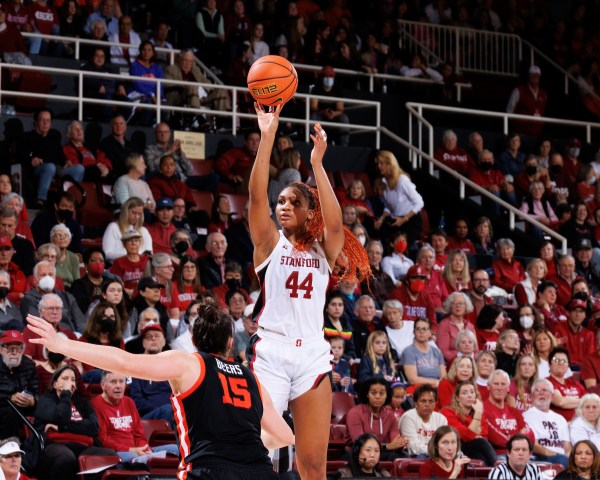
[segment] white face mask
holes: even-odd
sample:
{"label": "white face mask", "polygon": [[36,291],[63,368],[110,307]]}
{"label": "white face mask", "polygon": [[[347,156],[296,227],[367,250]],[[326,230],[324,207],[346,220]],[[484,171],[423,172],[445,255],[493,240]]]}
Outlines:
{"label": "white face mask", "polygon": [[48,292],[53,290],[55,286],[55,279],[48,275],[43,277],[38,281],[38,285],[41,290]]}
{"label": "white face mask", "polygon": [[362,245],[364,246],[366,242],[366,236],[362,235],[360,235],[356,237],[358,238],[358,239],[361,244]]}
{"label": "white face mask", "polygon": [[569,151],[569,152],[571,156],[576,158],[578,157],[580,153],[580,149],[578,148],[571,148]]}
{"label": "white face mask", "polygon": [[525,316],[521,316],[519,319],[520,325],[525,329],[530,329],[533,325],[534,321],[532,316],[527,315]]}
{"label": "white face mask", "polygon": [[323,84],[325,88],[332,88],[334,84],[334,78],[332,77],[324,77],[323,80]]}
{"label": "white face mask", "polygon": [[588,179],[587,180],[588,185],[594,185],[596,182],[596,177],[594,176]]}

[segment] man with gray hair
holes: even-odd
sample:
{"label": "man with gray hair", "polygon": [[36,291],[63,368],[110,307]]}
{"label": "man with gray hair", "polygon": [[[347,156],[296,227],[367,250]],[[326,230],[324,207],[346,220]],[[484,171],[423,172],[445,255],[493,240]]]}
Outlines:
{"label": "man with gray hair", "polygon": [[558,261],[556,274],[549,277],[547,280],[554,282],[557,286],[557,303],[565,308],[571,298],[572,284],[578,277],[575,272],[575,258],[571,255],[563,255]]}
{"label": "man with gray hair", "polygon": [[374,299],[368,295],[363,295],[356,301],[354,312],[356,316],[356,320],[353,327],[353,333],[352,337],[354,342],[356,354],[356,358],[361,358],[366,352],[366,346],[367,340],[371,332],[376,329],[380,329],[382,322],[380,318],[376,316],[376,305]]}
{"label": "man with gray hair", "polygon": [[34,281],[35,286],[26,293],[22,300],[20,305],[21,313],[24,319],[30,314],[37,316],[41,316],[47,320],[42,313],[41,308],[43,304],[42,299],[48,294],[53,294],[52,298],[56,297],[60,302],[59,309],[53,311],[53,320],[57,314],[59,319],[55,322],[71,332],[83,332],[86,322],[85,317],[81,311],[74,296],[66,291],[55,290],[56,269],[50,262],[42,260],[35,265],[33,273]]}
{"label": "man with gray hair", "polygon": [[[197,85],[188,85],[184,86],[165,83],[165,96],[168,105],[177,106],[189,106],[195,108],[204,107],[208,107],[214,110],[227,111],[231,110],[231,103],[227,90],[210,88],[206,89]],[[188,49],[180,52],[176,64],[168,66],[164,70],[164,79],[168,79],[198,83],[211,83],[198,66],[193,51]]]}
{"label": "man with gray hair", "polygon": [[453,170],[462,175],[467,175],[469,167],[472,162],[472,160],[464,149],[457,146],[457,135],[451,130],[447,130],[443,132],[442,142],[442,146],[436,148],[434,152],[434,158]]}
{"label": "man with gray hair", "polygon": [[[494,155],[490,150],[484,149],[479,154],[476,165],[469,169],[469,179],[495,196],[504,200],[513,205],[517,203],[516,195],[512,183],[508,182],[504,175],[499,170],[494,168],[495,161]],[[497,216],[500,212],[500,205],[484,197],[482,200],[484,206],[493,207]]]}
{"label": "man with gray hair", "polygon": [[533,406],[523,414],[523,418],[535,436],[534,453],[537,459],[554,463],[558,463],[567,468],[568,459],[571,449],[570,436],[567,422],[564,417],[550,410],[552,399],[554,392],[554,387],[548,379],[537,379],[532,386],[532,394]]}
{"label": "man with gray hair", "polygon": [[6,330],[0,339],[0,352],[1,356],[0,367],[0,419],[0,438],[6,438],[12,436],[17,436],[23,423],[21,419],[7,403],[8,399],[25,415],[33,415],[36,401],[38,397],[38,380],[34,362],[24,356],[25,341],[23,335],[17,330]]}
{"label": "man with gray hair", "polygon": [[[77,340],[77,336],[70,329],[66,328],[60,324],[63,311],[63,303],[60,297],[54,293],[48,293],[41,296],[38,307],[40,312],[35,315],[40,317],[53,326],[59,335],[73,340]],[[25,355],[33,360],[37,364],[43,364],[48,358],[48,352],[42,345],[33,343],[29,340],[39,337],[29,329],[25,329],[24,333],[24,337],[26,345],[25,350]],[[81,362],[74,362],[78,367],[82,368]]]}
{"label": "man with gray hair", "polygon": [[520,411],[506,403],[510,384],[510,377],[504,370],[498,369],[491,373],[488,382],[489,397],[483,404],[485,420],[488,426],[488,439],[493,446],[497,453],[505,453],[508,440],[514,435],[518,433],[524,434],[533,442],[535,439],[531,430],[526,424]]}
{"label": "man with gray hair", "polygon": [[228,244],[226,238],[222,233],[217,232],[213,232],[207,236],[206,247],[208,255],[201,258],[198,263],[203,286],[208,289],[221,285],[225,280],[225,267],[229,260],[226,254]]}
{"label": "man with gray hair", "polygon": [[118,20],[115,14],[115,0],[101,0],[100,7],[97,11],[90,14],[85,25],[84,30],[87,34],[90,34],[92,25],[96,20],[100,20],[105,23],[107,30],[110,35],[118,33]]}

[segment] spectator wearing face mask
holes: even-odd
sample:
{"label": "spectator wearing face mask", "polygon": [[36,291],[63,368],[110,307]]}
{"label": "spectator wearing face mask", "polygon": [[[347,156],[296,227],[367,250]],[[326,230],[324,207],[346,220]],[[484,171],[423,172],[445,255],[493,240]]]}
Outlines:
{"label": "spectator wearing face mask", "polygon": [[218,286],[212,288],[213,293],[216,295],[220,308],[227,308],[226,297],[227,293],[231,290],[239,290],[244,296],[247,304],[252,303],[247,291],[243,286],[243,281],[242,268],[240,264],[234,261],[229,261],[225,266],[225,275],[224,273],[225,282]]}
{"label": "spectator wearing face mask", "polygon": [[[348,117],[344,110],[344,102],[333,99],[329,101],[322,98],[312,98],[310,103],[311,119],[319,121],[331,122],[348,125],[350,122]],[[316,85],[311,92],[312,95],[326,97],[341,97],[341,92],[336,88],[335,81],[335,70],[330,66],[327,65],[322,68],[320,73],[321,83]],[[349,129],[347,128],[340,128],[336,133],[336,139],[341,146],[349,146]]]}

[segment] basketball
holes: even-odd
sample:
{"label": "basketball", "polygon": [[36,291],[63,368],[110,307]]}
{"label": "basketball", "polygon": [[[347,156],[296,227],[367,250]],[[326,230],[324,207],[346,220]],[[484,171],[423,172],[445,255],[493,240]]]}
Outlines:
{"label": "basketball", "polygon": [[269,55],[257,59],[252,65],[247,76],[247,82],[250,93],[257,102],[267,106],[275,106],[279,104],[284,104],[292,98],[296,91],[298,84],[298,75],[293,65],[286,59],[280,56],[274,55]]}

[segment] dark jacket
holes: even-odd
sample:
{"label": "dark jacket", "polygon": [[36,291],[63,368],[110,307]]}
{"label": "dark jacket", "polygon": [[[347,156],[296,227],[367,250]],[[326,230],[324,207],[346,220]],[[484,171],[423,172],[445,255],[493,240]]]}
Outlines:
{"label": "dark jacket", "polygon": [[[55,293],[61,298],[63,305],[62,318],[59,325],[74,332],[83,332],[86,322],[86,318],[78,306],[74,296],[64,291],[56,290],[50,293]],[[36,288],[31,288],[25,295],[21,301],[20,309],[24,320],[30,312],[32,315],[39,316],[38,304],[43,294],[39,292]]]}
{"label": "dark jacket", "polygon": [[111,134],[101,140],[98,146],[98,158],[104,155],[110,160],[113,166],[112,172],[115,178],[116,178],[127,173],[126,171],[125,162],[128,156],[136,152],[134,144],[127,140],[122,144],[115,139]]}
{"label": "dark jacket", "polygon": [[[203,286],[207,289],[211,289],[222,284],[221,270],[219,264],[218,266],[211,255],[208,255],[198,260],[198,265]],[[225,257],[224,261],[225,265],[229,261],[229,257]]]}
{"label": "dark jacket", "polygon": [[[32,232],[36,245],[40,246],[51,241],[50,236],[50,232],[53,227],[59,223],[54,210],[42,212],[36,216],[31,225]],[[75,253],[83,253],[82,236],[82,227],[74,218],[70,218],[65,224],[72,236],[71,243],[67,249]]]}
{"label": "dark jacket", "polygon": [[170,404],[170,399],[172,391],[168,381],[151,381],[133,378],[131,385],[130,395],[134,402],[141,416],[145,415],[155,409],[164,405]]}
{"label": "dark jacket", "polygon": [[11,241],[14,251],[11,261],[18,265],[21,271],[27,276],[32,274],[35,263],[35,249],[31,242],[25,238],[17,234]]}
{"label": "dark jacket", "polygon": [[31,164],[31,159],[35,157],[40,157],[46,163],[53,163],[58,166],[64,166],[65,162],[65,158],[61,142],[61,135],[56,129],[51,129],[46,136],[39,135],[35,130],[24,133],[19,142],[18,151],[18,155],[25,173],[32,172],[34,168]]}
{"label": "dark jacket", "polygon": [[[49,391],[42,395],[39,399],[35,413],[35,425],[38,430],[42,429],[47,424],[53,424],[58,426],[60,432],[65,432],[92,437],[96,437],[99,431],[99,425],[97,416],[89,400],[81,396],[76,392],[72,396],[70,392],[62,392],[60,397],[53,391]],[[82,421],[71,421],[72,412],[71,401],[82,417]]]}
{"label": "dark jacket", "polygon": [[15,392],[29,391],[37,400],[38,394],[38,380],[36,372],[35,363],[30,359],[23,355],[20,365],[12,370],[8,368],[4,362],[0,360],[0,401],[3,405]]}

